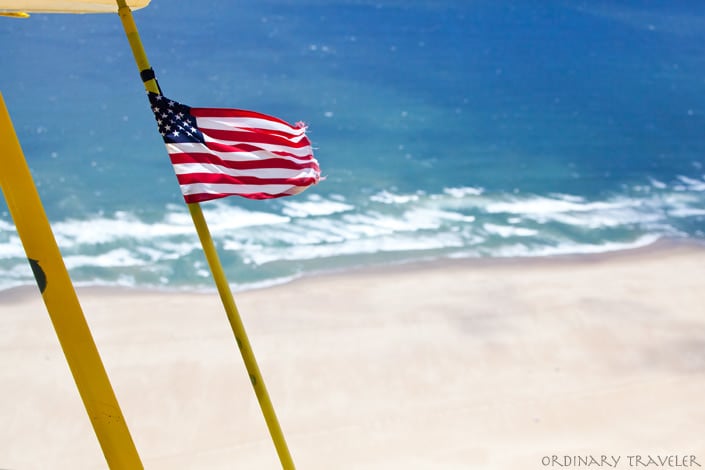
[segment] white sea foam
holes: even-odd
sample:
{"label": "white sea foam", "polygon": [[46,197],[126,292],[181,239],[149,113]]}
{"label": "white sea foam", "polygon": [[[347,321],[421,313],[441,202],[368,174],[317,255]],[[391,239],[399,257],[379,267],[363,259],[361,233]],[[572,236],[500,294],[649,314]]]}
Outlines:
{"label": "white sea foam", "polygon": [[[597,253],[648,245],[663,236],[686,236],[705,218],[704,181],[683,177],[667,184],[655,180],[600,199],[570,194],[491,193],[479,188],[447,188],[438,193],[398,193],[384,191],[354,200],[338,195],[325,196],[312,195],[302,200],[283,200],[260,206],[263,210],[250,210],[228,201],[214,201],[202,206],[217,247],[229,265],[268,266],[266,279],[249,279],[247,273],[259,270],[244,270],[244,282],[265,285],[272,279],[287,279],[308,264],[334,266],[353,263],[356,255],[375,256],[398,260],[431,256],[540,256],[576,253]],[[54,222],[52,226],[68,266],[78,283],[168,286],[178,277],[180,283],[211,283],[188,209],[180,205],[167,205],[163,214],[145,214],[122,211]],[[24,283],[34,283],[22,246],[11,222],[0,221],[0,289]]]}
{"label": "white sea foam", "polygon": [[370,197],[370,201],[379,202],[385,204],[404,204],[417,201],[419,200],[419,194],[407,194],[405,195],[395,194],[385,190],[375,194]]}
{"label": "white sea foam", "polygon": [[[247,227],[275,225],[289,222],[291,217],[260,211],[251,211],[236,206],[230,205],[225,202],[216,201],[203,210],[211,232],[214,233],[227,232]],[[191,230],[193,230],[192,223]]]}
{"label": "white sea foam", "polygon": [[157,255],[163,259],[169,260],[170,259],[177,259],[186,255],[194,251],[197,251],[201,249],[200,243],[194,239],[192,242],[181,242],[181,243],[169,241],[161,241],[158,245],[159,250],[153,250],[150,252],[154,253],[153,259],[157,259]]}
{"label": "white sea foam", "polygon": [[342,212],[346,212],[354,209],[353,205],[347,204],[339,201],[331,200],[327,200],[317,195],[310,196],[306,201],[283,201],[283,213],[290,217],[324,216]]}
{"label": "white sea foam", "polygon": [[554,256],[576,254],[596,254],[640,248],[648,246],[658,241],[662,237],[650,234],[644,235],[631,242],[610,242],[595,244],[583,244],[566,242],[553,246],[534,247],[519,243],[502,247],[492,252],[492,256],[501,257],[529,257]]}
{"label": "white sea foam", "polygon": [[478,196],[484,193],[484,188],[467,187],[453,187],[449,188],[444,188],[443,193],[456,198],[461,198],[469,196]]}
{"label": "white sea foam", "polygon": [[485,231],[492,234],[496,234],[504,238],[507,238],[515,236],[522,237],[534,236],[538,234],[537,230],[518,227],[498,225],[489,223],[484,223],[483,227]]}
{"label": "white sea foam", "polygon": [[397,235],[388,237],[352,239],[339,243],[309,246],[275,247],[261,248],[243,253],[248,263],[260,265],[276,261],[296,261],[366,254],[402,252],[413,252],[463,246],[463,241],[461,237],[455,234],[445,234],[441,235],[418,236],[408,235]]}
{"label": "white sea foam", "polygon": [[665,189],[667,188],[667,184],[652,177],[649,178],[649,179],[651,186],[657,189]]}
{"label": "white sea foam", "polygon": [[669,210],[668,215],[671,217],[677,217],[681,218],[701,216],[705,216],[705,209],[694,208],[690,207],[683,207],[679,208],[676,208]]}
{"label": "white sea foam", "polygon": [[633,208],[616,205],[608,209],[588,211],[564,212],[559,212],[552,214],[542,214],[535,219],[544,222],[549,221],[582,228],[587,229],[611,228],[640,223],[655,222],[662,219],[662,215],[657,212],[641,211]]}
{"label": "white sea foam", "polygon": [[11,222],[0,219],[0,233],[5,232],[3,231],[12,232],[16,231],[14,226]]}
{"label": "white sea foam", "polygon": [[705,191],[705,180],[699,180],[691,178],[684,176],[678,176],[678,179],[684,184],[677,186],[677,190],[699,191],[697,192]]}
{"label": "white sea foam", "polygon": [[192,233],[193,229],[187,226],[164,222],[150,223],[143,222],[133,215],[118,211],[112,218],[98,217],[82,220],[71,219],[53,224],[53,231],[58,244],[63,247],[70,247],[76,244],[97,244],[113,242],[122,239],[134,239],[141,240],[187,234]]}
{"label": "white sea foam", "polygon": [[20,262],[16,262],[1,271],[3,275],[0,279],[0,286],[2,286],[6,283],[13,283],[22,279],[32,279],[33,276],[30,265],[24,257]]}
{"label": "white sea foam", "polygon": [[122,248],[118,248],[102,254],[92,256],[84,255],[73,255],[65,256],[64,259],[67,268],[70,269],[87,266],[96,267],[116,267],[139,266],[143,266],[147,264],[147,260],[141,259],[135,256],[129,250]]}
{"label": "white sea foam", "polygon": [[7,241],[0,243],[0,259],[20,258],[25,256],[25,254],[19,237],[13,235],[8,237]]}
{"label": "white sea foam", "polygon": [[249,282],[234,284],[230,285],[232,291],[237,292],[246,291],[271,287],[288,283],[300,277],[301,276],[295,275],[290,276],[286,276],[269,279],[263,281]]}
{"label": "white sea foam", "polygon": [[[615,196],[609,199],[600,201],[588,201],[581,198],[563,196],[559,197],[531,196],[520,197],[516,196],[506,197],[502,200],[478,205],[479,209],[485,209],[488,214],[507,215],[507,223],[520,224],[530,220],[541,224],[556,223],[588,229],[615,228],[624,228],[640,226],[651,229],[667,226],[669,217],[692,217],[701,215],[700,210],[702,199],[692,192],[666,192],[653,194],[646,197],[636,199],[625,196]],[[674,232],[669,230],[664,233]]]}
{"label": "white sea foam", "polygon": [[528,215],[543,215],[548,216],[553,214],[569,212],[601,211],[630,206],[637,206],[641,202],[625,198],[620,200],[588,202],[583,198],[574,196],[549,197],[541,196],[528,196],[526,197],[510,197],[503,201],[495,202],[488,202],[485,206],[486,212],[495,214],[500,213]]}

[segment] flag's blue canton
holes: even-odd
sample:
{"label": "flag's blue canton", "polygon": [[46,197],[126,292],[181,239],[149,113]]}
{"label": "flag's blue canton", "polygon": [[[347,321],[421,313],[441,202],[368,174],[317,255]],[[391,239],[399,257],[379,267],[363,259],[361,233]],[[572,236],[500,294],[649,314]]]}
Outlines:
{"label": "flag's blue canton", "polygon": [[186,106],[157,94],[153,93],[148,93],[152,110],[157,121],[159,131],[162,136],[165,143],[184,143],[188,142],[203,143],[203,135],[197,127],[196,118],[190,114],[190,107]]}

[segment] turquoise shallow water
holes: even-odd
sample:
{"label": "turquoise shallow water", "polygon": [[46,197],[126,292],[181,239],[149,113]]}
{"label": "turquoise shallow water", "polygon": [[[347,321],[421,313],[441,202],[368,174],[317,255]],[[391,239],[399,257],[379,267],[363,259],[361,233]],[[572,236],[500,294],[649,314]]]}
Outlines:
{"label": "turquoise shallow water", "polygon": [[[705,13],[696,2],[620,2],[444,1],[267,1],[209,1],[209,8],[195,8],[194,2],[153,0],[151,6],[134,14],[149,56],[166,95],[191,105],[247,108],[306,123],[326,180],[297,197],[272,201],[251,201],[234,198],[202,204],[231,282],[243,287],[279,282],[313,271],[445,257],[507,257],[600,252],[644,246],[664,238],[701,240],[705,239],[705,55]],[[116,15],[35,15],[27,20],[0,19],[0,86],[73,279],[78,283],[204,289],[212,283]],[[0,289],[34,282],[3,200],[0,207]]]}

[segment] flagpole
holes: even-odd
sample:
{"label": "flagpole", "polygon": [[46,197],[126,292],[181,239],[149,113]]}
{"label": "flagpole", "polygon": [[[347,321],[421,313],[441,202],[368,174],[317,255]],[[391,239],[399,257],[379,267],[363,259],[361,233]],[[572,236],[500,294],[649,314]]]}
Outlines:
{"label": "flagpole", "polygon": [[287,470],[296,468],[295,466],[258,365],[243,323],[221,264],[202,211],[198,203],[187,204],[209,265],[228,319],[262,412],[283,468]]}
{"label": "flagpole", "polygon": [[143,467],[95,344],[44,210],[42,203],[32,178],[3,99],[0,92],[0,185],[53,325],[82,400],[110,469],[142,469]]}
{"label": "flagpole", "polygon": [[[221,264],[203,213],[199,203],[189,203],[188,207],[228,319],[258,401],[283,469],[288,470],[294,470],[295,466],[258,365],[242,320],[236,305],[228,282]],[[149,63],[130,9],[124,0],[116,0],[118,5],[118,13],[120,17],[146,90],[150,92],[161,94],[155,75]]]}

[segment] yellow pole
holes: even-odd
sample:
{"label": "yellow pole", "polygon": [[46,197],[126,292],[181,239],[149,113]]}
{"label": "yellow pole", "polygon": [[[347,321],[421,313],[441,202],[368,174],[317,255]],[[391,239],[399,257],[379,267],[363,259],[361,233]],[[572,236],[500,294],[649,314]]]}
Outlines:
{"label": "yellow pole", "polygon": [[[256,360],[240,315],[237,308],[202,211],[199,203],[187,204],[201,243],[232,330],[273,442],[283,469],[288,470],[294,470],[295,466]],[[130,10],[124,0],[117,0],[119,14],[136,62],[147,90],[156,93],[160,93],[154,74],[150,66]]]}
{"label": "yellow pole", "polygon": [[0,93],[0,184],[50,317],[81,397],[110,469],[130,470],[143,468],[139,457],[105,370],[54,237],[32,178],[3,99]]}
{"label": "yellow pole", "polygon": [[294,464],[258,365],[243,323],[221,264],[202,211],[198,203],[187,204],[189,209],[211,271],[242,357],[244,362],[266,423],[283,468],[287,470],[295,468]]}

